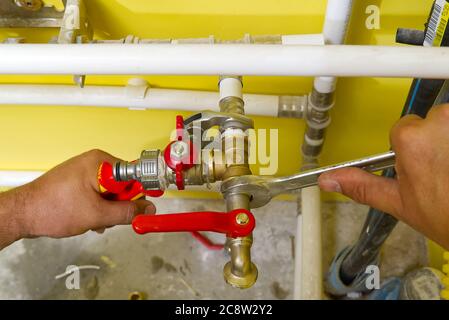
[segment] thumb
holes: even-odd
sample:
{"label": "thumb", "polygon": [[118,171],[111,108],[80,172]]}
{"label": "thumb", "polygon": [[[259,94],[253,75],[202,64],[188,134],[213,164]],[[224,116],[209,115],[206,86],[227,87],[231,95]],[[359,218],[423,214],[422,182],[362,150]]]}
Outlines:
{"label": "thumb", "polygon": [[402,205],[397,180],[390,178],[383,177],[372,174],[358,168],[345,168],[322,174],[318,180],[318,184],[323,191],[332,192],[339,192],[359,203],[365,204],[377,209],[396,216],[400,213]]}
{"label": "thumb", "polygon": [[140,199],[135,201],[110,201],[104,200],[103,210],[101,223],[105,226],[112,226],[117,225],[130,224],[135,216],[139,214],[155,214],[156,209],[153,203],[144,199]]}

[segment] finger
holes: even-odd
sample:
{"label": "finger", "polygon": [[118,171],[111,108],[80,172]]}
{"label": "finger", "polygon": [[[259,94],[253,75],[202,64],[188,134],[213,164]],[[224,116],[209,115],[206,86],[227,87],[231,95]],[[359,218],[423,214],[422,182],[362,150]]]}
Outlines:
{"label": "finger", "polygon": [[144,199],[140,199],[135,201],[112,201],[102,200],[102,215],[100,221],[100,226],[105,227],[117,225],[130,224],[135,216],[138,214],[155,214],[156,209],[153,203]]}
{"label": "finger", "polygon": [[156,208],[154,204],[154,203],[143,198],[135,201],[134,202],[138,208],[136,214],[155,214],[156,212]]}
{"label": "finger", "polygon": [[321,175],[318,180],[320,188],[325,191],[342,193],[357,202],[368,205],[377,209],[397,216],[401,207],[401,200],[397,180],[378,176],[357,168],[345,168],[326,173]]}
{"label": "finger", "polygon": [[428,113],[426,117],[426,119],[447,119],[447,118],[449,114],[449,104],[447,103],[444,104],[436,105],[431,108]]}

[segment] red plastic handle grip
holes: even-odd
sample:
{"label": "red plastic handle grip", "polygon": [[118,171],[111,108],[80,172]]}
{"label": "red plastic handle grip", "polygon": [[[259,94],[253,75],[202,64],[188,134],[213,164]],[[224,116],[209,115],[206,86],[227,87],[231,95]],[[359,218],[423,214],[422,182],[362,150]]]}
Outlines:
{"label": "red plastic handle grip", "polygon": [[123,201],[135,200],[145,195],[152,197],[158,197],[165,193],[161,190],[145,190],[140,182],[135,180],[127,181],[116,181],[113,175],[113,169],[112,165],[108,162],[103,162],[100,166],[98,170],[97,180],[98,180],[100,191],[102,193],[103,197],[110,200]]}
{"label": "red plastic handle grip", "polygon": [[136,233],[142,234],[160,232],[181,232],[208,231],[226,234],[229,237],[243,237],[248,235],[255,229],[255,219],[249,210],[241,209],[237,209],[229,212],[198,212],[152,215],[139,215],[134,218],[132,225]]}

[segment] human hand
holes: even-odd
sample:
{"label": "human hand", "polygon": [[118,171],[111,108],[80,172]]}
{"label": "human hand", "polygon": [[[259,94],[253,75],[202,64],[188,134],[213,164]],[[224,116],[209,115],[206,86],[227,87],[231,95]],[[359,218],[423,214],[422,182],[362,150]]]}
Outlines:
{"label": "human hand", "polygon": [[322,190],[330,192],[339,192],[351,198],[357,202],[365,204],[390,214],[403,221],[449,250],[449,104],[432,108],[425,120],[415,115],[408,115],[399,120],[390,133],[391,146],[396,153],[396,179],[391,179],[374,175],[357,168],[348,168],[337,170],[321,175],[318,182]]}
{"label": "human hand", "polygon": [[100,164],[105,161],[112,163],[118,160],[109,154],[99,150],[93,150],[75,157],[59,165],[31,183],[10,191],[19,205],[15,210],[19,210],[18,217],[20,228],[20,237],[34,237],[45,236],[57,238],[79,235],[91,229],[101,231],[114,225],[129,224],[135,215],[140,213],[155,214],[155,206],[149,201],[142,199],[134,201],[109,201],[102,198],[99,192],[97,173]]}

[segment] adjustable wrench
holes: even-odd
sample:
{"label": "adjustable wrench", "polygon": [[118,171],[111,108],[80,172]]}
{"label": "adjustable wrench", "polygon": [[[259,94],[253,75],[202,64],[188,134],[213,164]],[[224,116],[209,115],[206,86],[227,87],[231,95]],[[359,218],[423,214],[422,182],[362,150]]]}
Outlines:
{"label": "adjustable wrench", "polygon": [[274,197],[280,194],[296,190],[315,185],[317,185],[318,178],[321,174],[338,169],[352,167],[360,168],[369,172],[376,172],[387,168],[394,167],[395,163],[395,153],[391,151],[383,153],[320,168],[307,170],[294,175],[279,177],[248,175],[230,178],[224,181],[221,186],[221,191],[224,195],[239,194],[247,194],[251,200],[250,204],[251,208],[257,208],[265,205]]}

